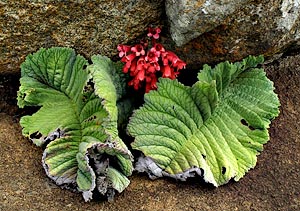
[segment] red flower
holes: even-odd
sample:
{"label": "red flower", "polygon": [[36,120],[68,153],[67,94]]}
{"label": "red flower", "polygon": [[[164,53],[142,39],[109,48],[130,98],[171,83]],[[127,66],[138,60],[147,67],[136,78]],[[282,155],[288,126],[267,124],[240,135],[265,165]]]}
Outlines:
{"label": "red flower", "polygon": [[[167,52],[162,53],[162,58],[163,64],[162,73],[163,73],[162,77],[173,79],[175,79],[179,73],[178,71],[186,67],[186,63],[181,60],[177,57],[177,55],[170,51],[165,51]],[[176,72],[175,70],[174,68],[176,68]]]}
{"label": "red flower", "polygon": [[127,73],[129,68],[131,67],[133,59],[134,60],[136,56],[135,54],[129,54],[129,55],[122,58],[121,61],[122,62],[126,63],[123,68],[123,72],[126,73]]}
{"label": "red flower", "polygon": [[137,76],[136,77],[139,81],[143,81],[145,78],[145,70],[143,69],[141,70],[139,70]]}
{"label": "red flower", "polygon": [[158,39],[159,38],[159,34],[161,31],[161,29],[159,28],[154,28],[150,27],[148,28],[148,32],[147,36],[149,37],[153,37],[154,39]]}
{"label": "red flower", "polygon": [[163,59],[163,63],[164,65],[168,65],[170,61],[171,64],[175,64],[179,58],[174,53],[170,51],[167,51],[162,54]]}
{"label": "red flower", "polygon": [[145,51],[142,44],[138,44],[133,47],[131,49],[132,52],[135,53],[136,56],[145,55]]}
{"label": "red flower", "polygon": [[151,90],[156,89],[157,87],[156,82],[157,84],[157,78],[155,74],[153,72],[151,75],[150,73],[147,77],[146,75],[146,83],[145,92],[147,93]]}
{"label": "red flower", "polygon": [[145,60],[145,57],[140,57],[137,62],[137,70],[147,69],[149,65]]}
{"label": "red flower", "polygon": [[126,57],[126,53],[130,52],[130,46],[120,44],[117,46],[117,50],[121,52],[119,52],[119,57],[121,57],[121,58],[125,55]]}
{"label": "red flower", "polygon": [[171,67],[168,65],[167,65],[163,67],[162,70],[163,73],[162,77],[167,78],[171,77],[172,73]]}
{"label": "red flower", "polygon": [[165,50],[162,44],[158,43],[156,43],[152,49],[158,52],[165,52]]}
{"label": "red flower", "polygon": [[177,70],[184,69],[185,69],[186,65],[186,63],[179,59],[173,64],[173,67],[177,67]]}
{"label": "red flower", "polygon": [[132,62],[133,58],[134,60],[136,56],[135,54],[130,54],[126,56],[121,59],[122,62]]}
{"label": "red flower", "polygon": [[133,86],[135,90],[138,90],[140,88],[141,84],[138,82],[140,81],[135,78],[128,83],[129,86]]}
{"label": "red flower", "polygon": [[165,51],[164,47],[160,44],[158,43],[154,44],[154,45],[150,50],[150,52],[154,52],[157,56],[158,57],[160,57],[161,53],[164,53]]}
{"label": "red flower", "polygon": [[[153,28],[149,27],[147,36],[152,38],[147,40],[142,40],[140,43],[133,46],[122,45],[118,45],[119,56],[123,59],[120,60],[124,63],[123,72],[125,73],[129,73],[132,78],[132,80],[127,84],[137,90],[141,88],[145,88],[146,93],[152,90],[157,88],[157,78],[161,76],[165,78],[175,79],[178,75],[181,69],[185,68],[186,63],[179,59],[176,54],[170,51],[166,51],[162,44],[155,42],[159,37],[159,33],[161,32],[160,28]],[[150,43],[147,42],[150,40]]]}
{"label": "red flower", "polygon": [[153,63],[149,63],[149,65],[147,69],[148,72],[151,73],[155,73],[155,72],[160,70],[161,69],[160,65],[156,62],[151,62]]}
{"label": "red flower", "polygon": [[158,62],[159,58],[158,57],[160,56],[158,52],[154,51],[148,51],[147,56],[146,55],[145,60],[151,63],[154,62]]}
{"label": "red flower", "polygon": [[131,72],[135,72],[137,68],[137,63],[136,62],[137,58],[136,58],[130,62],[130,70]]}

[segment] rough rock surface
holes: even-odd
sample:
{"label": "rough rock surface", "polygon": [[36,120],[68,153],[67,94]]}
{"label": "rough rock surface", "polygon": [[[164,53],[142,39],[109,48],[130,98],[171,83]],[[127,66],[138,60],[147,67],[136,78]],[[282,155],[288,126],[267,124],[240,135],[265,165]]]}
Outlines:
{"label": "rough rock surface", "polygon": [[300,45],[300,0],[236,0],[232,1],[224,0],[166,0],[166,11],[170,24],[170,29],[171,35],[177,46],[182,46],[177,49],[177,53],[190,64],[196,64],[211,63],[226,60],[239,60],[250,54],[256,55],[261,54],[268,56],[281,53],[288,48]]}
{"label": "rough rock surface", "polygon": [[236,12],[243,6],[247,4],[250,0],[237,0],[233,1],[223,0],[191,0],[187,1],[181,0],[180,1],[174,0],[166,0],[166,11],[168,16],[171,23],[172,37],[178,46],[186,43],[192,39],[197,37],[203,33],[211,30],[219,25]]}
{"label": "rough rock surface", "polygon": [[73,0],[46,1],[36,0],[27,1],[23,0],[0,0],[0,73],[11,72],[16,73],[20,71],[19,66],[24,60],[25,56],[30,53],[37,51],[40,47],[63,46],[72,47],[76,49],[77,53],[82,54],[88,58],[92,55],[98,53],[110,56],[117,54],[116,46],[120,43],[126,43],[131,41],[145,32],[149,24],[156,24],[160,19],[163,6],[163,0],[97,0],[93,1]]}
{"label": "rough rock surface", "polygon": [[[88,59],[92,55],[97,53],[112,57],[117,55],[116,45],[120,43],[136,43],[141,35],[145,35],[145,31],[149,24],[163,24],[162,42],[168,50],[172,50],[183,60],[188,64],[188,69],[200,69],[203,63],[211,64],[226,60],[237,61],[251,54],[256,55],[261,54],[272,57],[282,53],[287,49],[300,47],[300,0],[165,0],[125,0],[121,1],[113,0],[97,0],[93,1],[75,0],[44,1],[40,0],[0,0],[0,74],[15,73],[21,72],[19,66],[24,60],[27,54],[37,51],[41,47],[64,46],[73,48]],[[168,18],[164,18],[164,7]]]}

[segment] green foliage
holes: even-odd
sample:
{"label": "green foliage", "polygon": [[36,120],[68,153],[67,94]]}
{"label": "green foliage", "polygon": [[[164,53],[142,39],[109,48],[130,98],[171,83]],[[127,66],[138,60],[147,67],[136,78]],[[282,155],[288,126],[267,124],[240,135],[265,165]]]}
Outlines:
{"label": "green foliage", "polygon": [[[265,72],[256,66],[263,62],[263,57],[250,57],[233,64],[225,61],[212,68],[206,64],[198,75],[198,81],[191,87],[184,85],[177,81],[164,78],[159,79],[158,89],[145,95],[145,104],[134,112],[127,127],[127,133],[136,139],[131,146],[143,153],[136,165],[136,170],[148,172],[151,178],[167,176],[182,180],[199,175],[206,181],[218,186],[226,183],[233,177],[237,182],[248,170],[256,165],[257,156],[269,138],[268,129],[270,121],[278,115],[279,100],[274,91],[273,83],[267,79]],[[86,201],[92,199],[94,193],[98,192],[109,199],[113,198],[115,191],[121,192],[130,184],[127,176],[131,175],[133,169],[131,153],[119,136],[119,129],[123,128],[132,112],[134,101],[128,92],[126,76],[122,72],[122,65],[112,62],[109,58],[98,55],[91,57],[92,65],[82,57],[75,54],[74,50],[67,48],[40,49],[32,55],[28,55],[21,67],[21,75],[18,102],[19,107],[34,106],[38,109],[34,114],[22,117],[20,121],[23,135],[31,139],[36,145],[45,147],[43,155],[43,165],[47,175],[59,185],[80,191]]]}
{"label": "green foliage", "polygon": [[[117,100],[121,93],[118,88],[126,85],[116,72],[117,68],[108,58],[99,56],[93,58],[94,64],[85,69],[88,64],[84,58],[75,54],[74,50],[66,48],[52,48],[47,50],[43,49],[32,55],[28,55],[21,67],[21,84],[18,94],[18,105],[22,108],[26,106],[36,106],[40,107],[37,112],[30,116],[25,116],[20,119],[23,135],[30,138],[37,146],[46,145],[43,157],[43,162],[47,175],[59,185],[74,187],[83,193],[85,200],[90,200],[95,188],[100,188],[99,192],[108,197],[113,197],[113,190],[122,191],[128,186],[129,180],[125,177],[130,175],[132,171],[132,156],[123,142],[118,136],[117,123],[118,113]],[[98,185],[97,178],[102,178],[102,182]]]}
{"label": "green foliage", "polygon": [[158,90],[145,95],[145,103],[140,109],[136,110],[128,125],[128,133],[135,138],[132,147],[143,152],[146,157],[139,160],[136,167],[140,171],[147,171],[151,177],[169,176],[179,179],[184,180],[197,174],[203,176],[204,180],[218,186],[226,183],[233,177],[237,182],[248,170],[256,165],[257,156],[269,138],[268,129],[271,120],[279,114],[279,101],[271,81],[267,79],[264,70],[255,67],[262,62],[264,58],[250,56],[242,61],[234,64],[227,62],[218,64],[215,68],[205,65],[203,69],[198,75],[198,81],[191,87],[185,86],[176,80],[160,79],[158,85]]}

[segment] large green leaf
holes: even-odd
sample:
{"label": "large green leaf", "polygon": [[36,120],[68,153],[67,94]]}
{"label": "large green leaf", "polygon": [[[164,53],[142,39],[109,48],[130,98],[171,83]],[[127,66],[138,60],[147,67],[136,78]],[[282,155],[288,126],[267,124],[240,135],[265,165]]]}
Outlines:
{"label": "large green leaf", "polygon": [[[18,104],[20,107],[29,106],[40,106],[39,110],[31,116],[25,116],[21,118],[20,122],[23,128],[23,135],[32,139],[35,144],[39,145],[47,145],[43,155],[43,164],[48,176],[54,180],[57,184],[76,188],[83,193],[85,200],[91,199],[93,190],[97,187],[96,181],[98,176],[97,171],[97,167],[93,164],[107,159],[111,161],[106,169],[110,169],[115,162],[119,164],[113,167],[124,177],[130,175],[132,171],[131,154],[118,135],[116,122],[118,113],[116,103],[116,90],[112,90],[114,86],[121,86],[122,81],[111,80],[106,83],[106,87],[110,88],[110,92],[105,95],[100,95],[94,90],[93,81],[88,71],[84,67],[89,64],[84,58],[75,54],[74,50],[67,48],[52,48],[50,49],[41,49],[36,53],[32,55],[28,55],[25,62],[21,65],[21,85],[18,94]],[[111,178],[107,172],[100,176],[106,177],[110,187],[114,188],[118,191],[123,190],[128,184],[117,179]],[[108,59],[99,58],[103,60],[103,64],[109,63],[112,66],[107,66],[108,70],[104,70],[94,65],[94,73],[99,75],[103,74],[108,78],[116,78],[112,75],[109,75],[109,71],[113,72],[114,68],[112,62]],[[101,157],[100,161],[89,153],[89,150],[95,148],[99,149],[92,151]],[[120,184],[114,184],[114,182],[120,182]],[[108,195],[114,193],[102,193]],[[110,126],[108,131],[107,126]]]}
{"label": "large green leaf", "polygon": [[250,57],[234,64],[227,62],[221,63],[214,68],[205,65],[203,70],[198,75],[198,81],[191,87],[184,86],[176,80],[160,79],[157,91],[152,91],[145,96],[145,105],[136,111],[128,124],[128,133],[136,138],[131,147],[143,152],[145,156],[140,158],[135,169],[142,171],[147,171],[152,178],[163,176],[168,176],[183,180],[198,174],[206,181],[218,186],[226,183],[233,177],[237,182],[248,170],[256,165],[257,156],[269,138],[268,131],[270,120],[276,117],[279,112],[278,108],[280,104],[277,96],[274,92],[273,83],[266,76],[264,70],[255,67],[263,61],[262,57]]}

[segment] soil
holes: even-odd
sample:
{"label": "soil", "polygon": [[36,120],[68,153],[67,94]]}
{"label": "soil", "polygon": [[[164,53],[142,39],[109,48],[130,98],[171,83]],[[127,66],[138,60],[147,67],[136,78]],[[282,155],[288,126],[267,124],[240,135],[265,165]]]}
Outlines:
{"label": "soil", "polygon": [[264,150],[258,157],[257,166],[251,170],[238,182],[232,182],[218,188],[214,188],[194,179],[187,182],[179,182],[169,179],[160,179],[153,181],[148,179],[146,175],[134,173],[130,179],[132,184],[122,193],[117,195],[113,203],[98,201],[85,203],[81,195],[57,187],[46,175],[41,164],[42,149],[35,146],[28,140],[22,137],[21,128],[18,122],[20,116],[27,112],[17,109],[15,99],[19,77],[10,75],[0,76],[0,211],[36,210],[66,210],[131,211],[185,211],[201,210],[206,211],[216,210],[229,211],[255,211],[287,211],[300,210],[300,128],[299,124],[300,114],[300,55],[295,54],[275,61],[270,64],[264,65],[269,77],[273,81],[281,102],[280,115],[272,123],[270,129],[270,141],[265,145]]}

